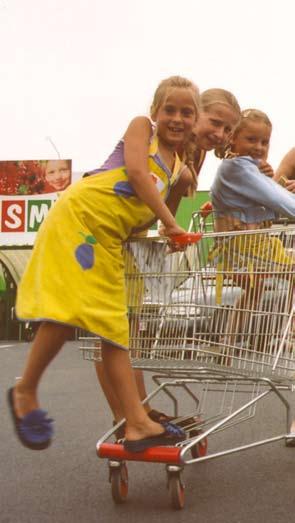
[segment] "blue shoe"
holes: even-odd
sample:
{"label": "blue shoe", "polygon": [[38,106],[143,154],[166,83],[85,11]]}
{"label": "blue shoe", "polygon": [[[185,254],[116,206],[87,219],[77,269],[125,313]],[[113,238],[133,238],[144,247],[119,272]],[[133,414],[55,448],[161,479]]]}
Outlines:
{"label": "blue shoe", "polygon": [[186,439],[186,435],[184,431],[178,427],[170,423],[166,422],[164,426],[165,432],[159,435],[133,441],[127,440],[125,439],[123,443],[124,449],[130,452],[141,452],[149,448],[159,446],[172,446]]}
{"label": "blue shoe", "polygon": [[[158,412],[153,410],[149,412],[148,415],[152,420],[160,424],[165,428],[168,426],[172,426],[172,430],[177,431],[175,434],[177,433],[182,436],[184,432],[179,426],[171,423],[170,421],[170,417],[169,417],[162,413],[158,413]],[[115,435],[117,442],[124,439],[125,435],[126,424],[125,422],[115,431]],[[151,416],[151,412],[153,413],[155,412],[157,413],[157,417],[153,414]],[[113,421],[113,426],[114,426],[118,423],[115,421]],[[162,420],[160,418],[161,416]]]}
{"label": "blue shoe", "polygon": [[15,412],[13,396],[13,388],[8,389],[8,404],[14,425],[15,431],[19,439],[24,446],[32,450],[44,450],[50,446],[53,434],[53,420],[47,417],[47,413],[43,410],[37,408],[20,419]]}

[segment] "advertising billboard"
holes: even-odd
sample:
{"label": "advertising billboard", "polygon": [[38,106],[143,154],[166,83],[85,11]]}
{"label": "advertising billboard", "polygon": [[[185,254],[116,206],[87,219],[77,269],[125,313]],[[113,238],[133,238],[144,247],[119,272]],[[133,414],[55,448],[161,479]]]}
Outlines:
{"label": "advertising billboard", "polygon": [[36,233],[51,207],[58,197],[59,193],[65,189],[72,182],[72,175],[71,160],[60,160],[0,161],[0,245],[33,245],[35,239]]}

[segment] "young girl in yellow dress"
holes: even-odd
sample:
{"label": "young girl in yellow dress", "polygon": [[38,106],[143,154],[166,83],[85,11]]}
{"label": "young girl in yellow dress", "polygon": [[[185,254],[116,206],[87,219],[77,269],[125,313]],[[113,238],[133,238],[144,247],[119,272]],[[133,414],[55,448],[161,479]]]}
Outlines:
{"label": "young girl in yellow dress", "polygon": [[40,228],[31,257],[19,287],[17,301],[17,314],[20,319],[41,322],[32,345],[21,379],[8,392],[9,405],[18,437],[25,446],[39,450],[49,446],[53,433],[52,422],[39,407],[37,396],[37,387],[44,371],[63,345],[72,327],[80,327],[100,336],[102,340],[102,355],[105,371],[116,395],[120,399],[126,422],[125,448],[131,451],[141,451],[153,445],[172,445],[184,438],[183,431],[170,424],[164,426],[151,420],[140,402],[128,352],[128,325],[122,249],[122,244],[136,229],[145,228],[155,216],[163,222],[167,237],[183,233],[165,203],[169,191],[171,180],[183,167],[176,152],[189,138],[198,115],[199,97],[197,88],[192,82],[180,77],[172,77],[162,81],[155,92],[151,115],[154,127],[149,118],[140,116],[132,120],[122,140],[118,144],[115,164],[70,186],[62,195],[51,210]]}
{"label": "young girl in yellow dress", "polygon": [[[200,93],[200,111],[189,142],[180,145],[178,152],[189,169],[182,169],[181,174],[171,180],[171,188],[166,202],[171,212],[175,214],[182,198],[190,193],[193,195],[197,189],[198,177],[207,152],[218,147],[225,146],[228,142],[231,134],[239,122],[241,110],[235,96],[229,91],[218,88],[212,88]],[[119,399],[113,394],[113,390],[105,373],[103,363],[97,362],[96,369],[98,379],[111,408],[114,418],[118,422],[124,417]],[[171,421],[172,417],[153,409],[149,403],[145,401],[145,408],[151,418],[155,421]],[[142,369],[134,369],[141,400],[145,399],[147,395]],[[192,420],[188,417],[177,418],[177,425],[189,426]],[[118,438],[124,437],[124,426],[117,431]],[[115,152],[106,163],[106,167],[114,160]],[[160,234],[165,234],[165,228],[161,225],[159,230]],[[86,175],[92,175],[98,171],[92,171]]]}

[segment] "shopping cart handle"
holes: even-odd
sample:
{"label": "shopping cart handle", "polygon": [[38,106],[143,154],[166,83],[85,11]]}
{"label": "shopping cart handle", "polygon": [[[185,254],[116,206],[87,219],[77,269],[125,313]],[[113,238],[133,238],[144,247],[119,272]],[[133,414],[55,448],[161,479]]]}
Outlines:
{"label": "shopping cart handle", "polygon": [[187,245],[191,244],[196,243],[201,240],[202,236],[202,233],[198,232],[194,233],[186,233],[174,235],[171,235],[170,238],[172,244]]}
{"label": "shopping cart handle", "polygon": [[211,202],[209,201],[205,203],[200,207],[200,213],[201,217],[205,218],[211,214],[213,210],[213,207]]}

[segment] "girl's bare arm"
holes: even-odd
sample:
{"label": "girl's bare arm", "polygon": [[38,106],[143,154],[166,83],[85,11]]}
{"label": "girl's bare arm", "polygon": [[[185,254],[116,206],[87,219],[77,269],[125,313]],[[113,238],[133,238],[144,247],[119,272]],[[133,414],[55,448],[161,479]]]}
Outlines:
{"label": "girl's bare arm", "polygon": [[295,193],[295,179],[293,180],[286,180],[285,182],[285,186],[287,190],[293,193]]}
{"label": "girl's bare arm", "polygon": [[148,118],[144,117],[136,117],[130,124],[124,136],[124,154],[126,167],[129,181],[139,198],[147,204],[154,213],[157,218],[161,220],[165,228],[165,234],[169,235],[181,233],[185,231],[177,225],[174,217],[161,197],[149,173],[148,162],[149,147],[152,130],[151,124]]}
{"label": "girl's bare arm", "polygon": [[292,179],[295,178],[295,148],[292,148],[283,158],[278,168],[275,173],[274,178],[277,182],[282,176],[288,179]]}

